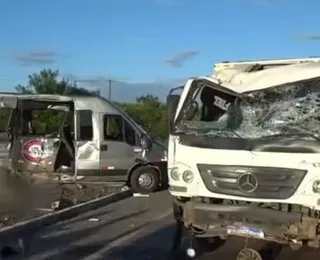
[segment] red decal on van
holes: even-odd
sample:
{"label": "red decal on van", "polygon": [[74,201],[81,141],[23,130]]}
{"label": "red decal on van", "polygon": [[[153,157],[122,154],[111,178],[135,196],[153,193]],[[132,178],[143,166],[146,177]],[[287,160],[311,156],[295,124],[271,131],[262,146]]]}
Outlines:
{"label": "red decal on van", "polygon": [[38,163],[44,160],[48,157],[48,153],[42,150],[43,146],[43,141],[39,140],[30,140],[24,144],[23,153],[24,157],[29,161]]}

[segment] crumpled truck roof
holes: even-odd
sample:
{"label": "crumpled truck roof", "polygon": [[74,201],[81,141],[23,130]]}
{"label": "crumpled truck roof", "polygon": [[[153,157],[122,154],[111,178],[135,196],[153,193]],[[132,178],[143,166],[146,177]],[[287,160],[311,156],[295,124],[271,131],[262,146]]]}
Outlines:
{"label": "crumpled truck roof", "polygon": [[305,63],[281,66],[258,71],[250,72],[235,70],[228,70],[222,71],[217,75],[210,77],[201,77],[204,79],[215,84],[220,85],[237,93],[242,93],[256,91],[292,83],[305,81],[320,78],[320,62],[313,62],[311,63]]}

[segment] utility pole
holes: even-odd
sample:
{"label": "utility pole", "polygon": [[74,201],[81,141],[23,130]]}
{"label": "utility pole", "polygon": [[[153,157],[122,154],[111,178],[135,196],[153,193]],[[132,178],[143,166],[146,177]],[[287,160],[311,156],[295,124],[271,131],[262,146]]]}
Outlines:
{"label": "utility pole", "polygon": [[112,82],[114,82],[110,79],[108,80],[109,84],[108,95],[108,100],[111,101],[111,96],[112,86]]}

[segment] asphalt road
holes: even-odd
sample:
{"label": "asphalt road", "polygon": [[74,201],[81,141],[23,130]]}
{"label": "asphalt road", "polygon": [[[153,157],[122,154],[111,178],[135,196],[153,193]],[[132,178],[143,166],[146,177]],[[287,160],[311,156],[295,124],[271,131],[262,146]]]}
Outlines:
{"label": "asphalt road", "polygon": [[89,184],[85,185],[67,184],[60,185],[56,183],[30,184],[27,184],[17,178],[4,174],[0,171],[0,228],[4,226],[10,225],[20,221],[29,219],[46,214],[47,214],[51,207],[52,202],[60,200],[62,196],[66,205],[66,201],[69,206],[83,202],[115,192],[122,188],[119,186],[108,186],[101,184]]}
{"label": "asphalt road", "polygon": [[[113,260],[138,259],[142,260],[147,259],[188,259],[183,255],[184,250],[181,251],[180,255],[175,257],[170,254],[170,248],[172,244],[175,228],[171,210],[171,201],[168,192],[160,192],[147,197],[132,197],[114,204],[109,205],[99,209],[47,228],[25,239],[26,243],[25,259],[40,260],[77,260],[82,259],[86,260],[103,259]],[[260,241],[249,241],[249,246],[261,250],[265,260],[295,260],[306,259],[310,260],[319,258],[320,252],[309,250],[302,250],[295,252],[286,247],[279,248],[277,256],[271,256],[268,250],[271,244],[266,244]],[[206,254],[199,252],[195,259],[199,260],[220,259],[236,259],[236,255],[244,247],[244,240],[239,238],[231,238],[222,246],[217,249],[212,253]],[[188,238],[185,234],[182,248],[186,249],[188,242]],[[21,256],[17,256],[13,259],[21,259]]]}

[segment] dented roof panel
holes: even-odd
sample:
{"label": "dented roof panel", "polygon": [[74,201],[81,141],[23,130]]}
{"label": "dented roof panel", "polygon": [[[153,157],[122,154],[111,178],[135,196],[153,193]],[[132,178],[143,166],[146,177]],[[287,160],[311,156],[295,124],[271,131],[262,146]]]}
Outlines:
{"label": "dented roof panel", "polygon": [[213,83],[214,85],[218,84],[233,91],[233,92],[242,93],[255,91],[273,87],[280,86],[286,84],[304,81],[314,79],[320,78],[320,62],[315,62],[311,63],[306,63],[289,65],[271,68],[264,70],[253,72],[241,72],[233,70],[229,75],[224,75],[219,77],[219,74],[215,77],[205,77],[201,78]]}

